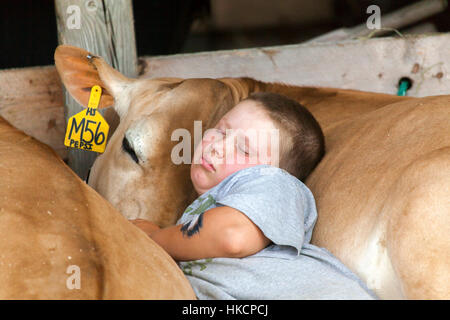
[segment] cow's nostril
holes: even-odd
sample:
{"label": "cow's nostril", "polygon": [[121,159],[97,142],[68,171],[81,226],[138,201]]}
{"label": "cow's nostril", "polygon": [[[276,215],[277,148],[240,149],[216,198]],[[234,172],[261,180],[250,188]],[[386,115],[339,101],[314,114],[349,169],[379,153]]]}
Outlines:
{"label": "cow's nostril", "polygon": [[122,143],[122,147],[124,151],[130,155],[133,160],[137,163],[139,163],[139,160],[135,152],[129,143],[129,142],[126,137],[124,137]]}

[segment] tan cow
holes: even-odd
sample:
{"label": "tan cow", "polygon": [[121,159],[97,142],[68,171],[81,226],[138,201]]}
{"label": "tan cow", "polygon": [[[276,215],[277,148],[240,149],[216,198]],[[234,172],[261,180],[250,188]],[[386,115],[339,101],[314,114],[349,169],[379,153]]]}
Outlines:
{"label": "tan cow", "polygon": [[450,189],[450,97],[409,98],[347,90],[299,87],[265,83],[246,78],[229,79],[128,79],[110,67],[99,57],[88,58],[89,52],[75,47],[62,46],[57,48],[55,55],[56,67],[67,89],[82,104],[86,106],[90,87],[95,84],[103,86],[109,94],[105,98],[104,107],[113,104],[120,117],[120,122],[105,151],[93,165],[89,184],[113,204],[127,218],[145,218],[164,226],[173,224],[184,209],[195,197],[189,178],[189,164],[175,165],[171,160],[171,151],[178,141],[171,141],[171,135],[177,128],[187,128],[193,137],[194,120],[202,120],[204,130],[214,125],[221,116],[251,92],[268,91],[284,94],[304,104],[317,118],[326,136],[326,156],[306,181],[316,198],[319,216],[313,239],[314,244],[327,248],[364,279],[381,298],[417,298],[421,299],[450,298]]}
{"label": "tan cow", "polygon": [[195,299],[194,292],[182,272],[168,254],[142,232],[131,224],[105,200],[76,176],[50,148],[11,126],[0,116],[0,299]]}

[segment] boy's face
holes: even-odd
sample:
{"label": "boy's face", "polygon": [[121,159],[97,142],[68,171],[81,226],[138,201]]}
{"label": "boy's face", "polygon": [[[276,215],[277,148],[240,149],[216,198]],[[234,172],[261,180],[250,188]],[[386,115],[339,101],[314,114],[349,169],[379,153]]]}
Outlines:
{"label": "boy's face", "polygon": [[202,194],[216,185],[231,174],[239,170],[261,164],[278,165],[278,130],[266,112],[256,101],[246,100],[241,102],[223,116],[214,128],[206,130],[202,140],[196,148],[191,166],[191,180],[198,194]]}

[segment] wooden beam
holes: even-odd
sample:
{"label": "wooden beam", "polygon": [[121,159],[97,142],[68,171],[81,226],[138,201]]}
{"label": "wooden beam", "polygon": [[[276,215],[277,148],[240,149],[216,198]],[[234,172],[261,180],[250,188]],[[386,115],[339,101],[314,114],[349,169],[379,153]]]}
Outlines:
{"label": "wooden beam", "polygon": [[[132,7],[131,0],[116,0],[112,1],[90,0],[55,0],[55,5],[59,43],[73,45],[86,49],[94,54],[102,56],[112,66],[128,77],[137,77],[137,58]],[[95,160],[97,153],[71,148],[68,152],[68,164],[82,179],[86,178],[89,169]],[[67,123],[68,118],[84,109],[64,90],[65,110],[65,118]],[[108,123],[117,123],[117,116],[113,113],[115,118],[110,118],[102,111]]]}
{"label": "wooden beam", "polygon": [[359,90],[391,94],[396,94],[399,80],[403,77],[408,77],[414,82],[407,95],[419,97],[433,95],[450,94],[450,32],[430,36],[419,35],[397,38],[391,37],[362,40],[349,40],[337,42],[313,43],[245,49],[195,53],[167,56],[141,57],[143,71],[142,78],[174,77],[193,78],[249,77],[268,82],[281,82],[294,85],[328,87]]}
{"label": "wooden beam", "polygon": [[[351,39],[367,37],[371,35],[378,36],[385,34],[412,24],[434,15],[443,11],[447,8],[447,0],[424,0],[404,7],[393,12],[386,14],[381,13],[381,30],[372,30],[367,27],[366,22],[351,28],[341,28],[322,35],[307,41],[308,43],[319,42],[336,42]],[[366,17],[370,17],[369,13]]]}

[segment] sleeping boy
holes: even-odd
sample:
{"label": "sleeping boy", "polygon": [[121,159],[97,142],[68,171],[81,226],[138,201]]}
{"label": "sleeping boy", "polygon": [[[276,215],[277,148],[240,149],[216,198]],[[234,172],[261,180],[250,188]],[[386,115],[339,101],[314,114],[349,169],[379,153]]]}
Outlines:
{"label": "sleeping boy", "polygon": [[[198,299],[372,299],[377,298],[361,280],[327,250],[313,245],[310,242],[317,215],[314,197],[309,189],[302,183],[321,159],[325,150],[322,130],[310,112],[298,103],[286,97],[273,93],[254,93],[223,116],[214,128],[206,131],[202,141],[196,148],[191,166],[191,180],[199,196],[185,211],[174,226],[161,229],[153,223],[140,219],[131,221],[144,231],[176,260],[190,282]],[[277,139],[261,139],[265,134],[248,134],[252,132],[277,133]]]}

